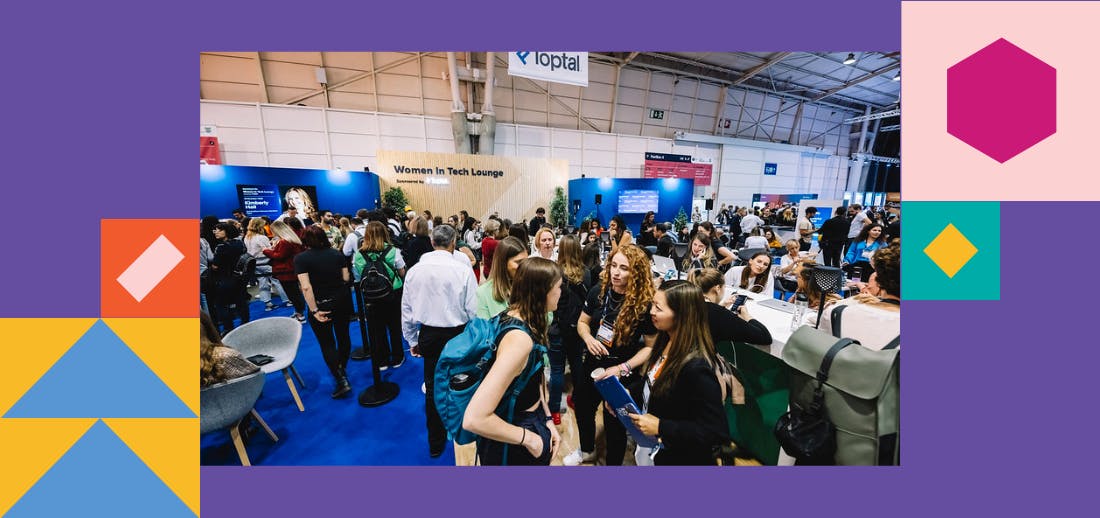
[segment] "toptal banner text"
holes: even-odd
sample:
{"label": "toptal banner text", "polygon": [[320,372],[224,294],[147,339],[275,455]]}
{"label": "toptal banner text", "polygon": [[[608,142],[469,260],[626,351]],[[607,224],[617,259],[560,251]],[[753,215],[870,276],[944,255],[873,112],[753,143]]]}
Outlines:
{"label": "toptal banner text", "polygon": [[520,51],[518,52],[509,52],[509,75],[560,83],[576,85],[584,87],[588,86],[588,52],[546,52]]}

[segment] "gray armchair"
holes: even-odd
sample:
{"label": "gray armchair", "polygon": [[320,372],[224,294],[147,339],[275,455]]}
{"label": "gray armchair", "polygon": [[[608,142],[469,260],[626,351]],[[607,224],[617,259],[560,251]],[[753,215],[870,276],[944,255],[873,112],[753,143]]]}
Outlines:
{"label": "gray armchair", "polygon": [[222,338],[223,343],[241,352],[247,358],[261,353],[273,357],[273,361],[260,367],[265,374],[282,371],[292,396],[299,410],[304,412],[304,406],[291,376],[291,373],[304,390],[305,385],[293,365],[302,335],[302,324],[295,319],[287,317],[270,317],[252,321],[235,329]]}
{"label": "gray armchair", "polygon": [[251,465],[238,429],[241,419],[250,413],[263,428],[273,441],[277,442],[278,438],[254,408],[255,403],[263,390],[265,376],[261,371],[211,386],[202,390],[200,394],[200,433],[204,435],[211,432],[228,429],[243,466]]}

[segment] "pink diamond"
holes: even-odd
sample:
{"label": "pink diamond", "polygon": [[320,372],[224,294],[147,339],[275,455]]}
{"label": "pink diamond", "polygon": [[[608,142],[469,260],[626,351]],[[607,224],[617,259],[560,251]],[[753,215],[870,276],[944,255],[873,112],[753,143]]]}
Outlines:
{"label": "pink diamond", "polygon": [[184,254],[177,249],[165,235],[160,235],[141,255],[130,264],[117,280],[139,303],[184,259]]}
{"label": "pink diamond", "polygon": [[1056,132],[1056,69],[1002,38],[949,68],[947,72],[947,131],[952,135],[1002,164]]}

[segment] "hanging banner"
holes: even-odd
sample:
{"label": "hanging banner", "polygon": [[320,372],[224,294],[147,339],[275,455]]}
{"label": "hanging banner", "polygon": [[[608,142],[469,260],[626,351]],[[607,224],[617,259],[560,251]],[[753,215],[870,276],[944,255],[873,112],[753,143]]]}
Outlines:
{"label": "hanging banner", "polygon": [[509,52],[509,75],[586,87],[588,86],[588,52],[546,52],[520,51],[518,52]]}
{"label": "hanging banner", "polygon": [[694,180],[696,186],[706,186],[711,184],[713,165],[708,163],[695,162],[691,156],[665,153],[645,153],[643,178],[680,178]]}

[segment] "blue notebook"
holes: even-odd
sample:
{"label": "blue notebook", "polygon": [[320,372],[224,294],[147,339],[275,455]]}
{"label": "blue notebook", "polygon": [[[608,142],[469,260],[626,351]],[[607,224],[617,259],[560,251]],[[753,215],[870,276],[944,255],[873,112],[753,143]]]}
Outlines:
{"label": "blue notebook", "polygon": [[[620,382],[618,376],[611,376],[600,380],[596,380],[595,385],[605,401],[609,403],[615,411],[616,415],[639,446],[652,448],[658,444],[656,437],[645,435],[635,426],[627,413],[638,414],[642,413],[627,390]],[[594,374],[602,370],[598,369]]]}

